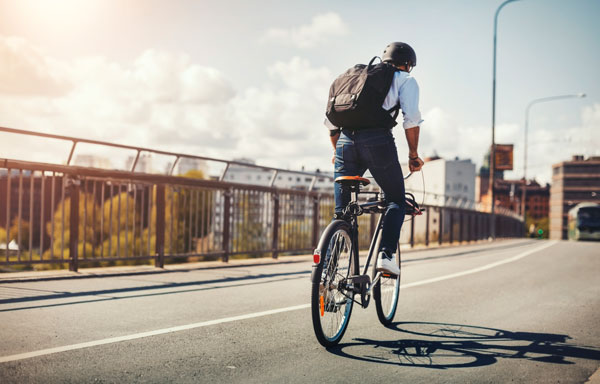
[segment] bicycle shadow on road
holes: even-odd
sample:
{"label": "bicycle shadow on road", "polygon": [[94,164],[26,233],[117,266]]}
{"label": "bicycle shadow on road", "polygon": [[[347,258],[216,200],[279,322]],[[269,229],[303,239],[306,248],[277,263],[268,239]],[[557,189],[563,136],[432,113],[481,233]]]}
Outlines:
{"label": "bicycle shadow on road", "polygon": [[413,337],[394,340],[376,340],[357,338],[352,342],[339,345],[328,350],[339,356],[373,363],[440,369],[476,367],[494,364],[500,359],[520,359],[553,364],[575,364],[574,359],[600,360],[600,348],[576,345],[566,342],[571,338],[567,335],[524,332],[515,332],[485,327],[454,324],[418,322],[401,322],[393,324],[391,328]]}

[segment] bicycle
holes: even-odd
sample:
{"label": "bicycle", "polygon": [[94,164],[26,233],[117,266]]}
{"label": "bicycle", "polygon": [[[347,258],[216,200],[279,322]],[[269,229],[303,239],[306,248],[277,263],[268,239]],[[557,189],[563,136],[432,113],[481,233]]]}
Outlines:
{"label": "bicycle", "polygon": [[[314,252],[311,279],[311,309],[314,332],[320,344],[328,348],[339,343],[347,329],[354,302],[367,309],[372,294],[379,320],[384,326],[389,326],[392,322],[397,309],[400,286],[400,274],[396,276],[376,270],[377,260],[383,222],[383,214],[388,207],[383,192],[361,191],[359,187],[371,184],[368,179],[357,176],[343,176],[336,178],[335,182],[350,190],[351,200],[345,208],[342,217],[334,220],[326,227]],[[360,265],[358,247],[358,215],[381,213],[370,246],[362,274],[359,274]],[[413,216],[422,214],[424,210],[420,208],[412,194],[406,193],[405,214]],[[362,204],[358,202],[358,194],[372,194],[375,195]],[[398,247],[396,261],[400,268],[400,248]],[[369,274],[370,265],[372,258],[374,262]],[[355,295],[360,295],[360,301],[355,300]]]}

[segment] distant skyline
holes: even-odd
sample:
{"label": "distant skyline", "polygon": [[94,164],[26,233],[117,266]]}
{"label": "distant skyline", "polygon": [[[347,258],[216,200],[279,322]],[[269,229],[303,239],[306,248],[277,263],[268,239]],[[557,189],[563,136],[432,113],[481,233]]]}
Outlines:
{"label": "distant skyline", "polygon": [[[226,159],[245,157],[255,159],[258,164],[290,169],[330,169],[330,143],[322,123],[328,88],[332,80],[348,67],[381,54],[387,42],[404,41],[416,48],[418,61],[413,73],[421,88],[421,108],[424,118],[420,147],[423,158],[436,152],[444,158],[471,158],[479,167],[491,141],[492,36],[494,12],[502,1],[442,0],[416,2],[396,1],[350,2],[205,1],[111,0],[0,0],[0,126],[82,137]],[[500,14],[498,32],[497,143],[514,143],[515,171],[506,173],[508,179],[522,176],[524,114],[527,104],[535,98],[584,92],[588,97],[540,104],[531,108],[528,176],[544,183],[551,181],[551,164],[569,159],[573,154],[600,155],[600,27],[596,20],[600,12],[599,0],[523,0],[507,5]],[[0,157],[26,157],[32,160],[65,158],[63,148],[20,141],[19,137],[0,135]],[[401,160],[408,153],[401,127],[394,130]]]}

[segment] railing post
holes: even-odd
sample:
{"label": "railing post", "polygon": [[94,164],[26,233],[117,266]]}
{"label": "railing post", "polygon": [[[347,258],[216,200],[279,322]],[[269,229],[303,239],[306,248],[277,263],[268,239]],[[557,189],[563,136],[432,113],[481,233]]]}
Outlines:
{"label": "railing post", "polygon": [[319,239],[319,202],[320,196],[317,194],[313,199],[313,223],[312,240],[313,248],[317,248],[317,243]]}
{"label": "railing post", "polygon": [[495,219],[493,223],[496,236],[496,238],[501,238],[505,236],[503,236],[502,225],[502,217],[496,214]]}
{"label": "railing post", "polygon": [[475,216],[472,212],[469,216],[469,242],[471,242],[475,240]]}
{"label": "railing post", "polygon": [[277,192],[274,192],[272,196],[273,200],[273,229],[272,236],[272,258],[276,259],[278,256],[278,249],[279,241],[278,237],[279,231],[279,196]]}
{"label": "railing post", "polygon": [[485,215],[486,214],[482,213],[477,214],[479,215],[478,221],[479,223],[478,236],[478,240],[484,240],[485,238],[485,232],[484,228],[485,224]]}
{"label": "railing post", "polygon": [[465,222],[464,217],[465,213],[462,209],[458,211],[459,217],[459,244],[461,244],[464,240],[464,228]]}
{"label": "railing post", "polygon": [[441,245],[442,245],[443,241],[443,208],[441,207],[438,208],[439,213],[438,220],[439,221],[438,224],[439,228],[438,229],[438,244]]}
{"label": "railing post", "polygon": [[479,225],[480,223],[479,230],[479,240],[485,240],[485,235],[486,231],[485,230],[486,218],[486,214],[484,213],[480,213],[479,216]]}
{"label": "railing post", "polygon": [[156,184],[156,221],[155,226],[156,230],[155,241],[155,267],[160,268],[164,268],[164,253],[165,231],[165,184]]}
{"label": "railing post", "polygon": [[222,247],[223,251],[222,262],[228,262],[230,249],[229,245],[230,243],[230,233],[231,211],[231,205],[232,193],[231,189],[227,189],[229,190],[224,191],[224,200],[223,223],[223,232]]}
{"label": "railing post", "polygon": [[[69,175],[67,180],[68,184],[70,199],[70,212],[69,257],[69,271],[78,272],[78,254],[79,232],[79,205],[80,181],[76,178]],[[64,228],[62,228],[63,232]]]}
{"label": "railing post", "polygon": [[464,215],[464,240],[466,243],[470,242],[470,212],[466,211],[465,210]]}
{"label": "railing post", "polygon": [[450,219],[450,226],[449,239],[449,243],[452,244],[454,240],[454,233],[453,235],[454,229],[453,231],[454,225],[454,214],[453,210],[450,209],[449,211]]}

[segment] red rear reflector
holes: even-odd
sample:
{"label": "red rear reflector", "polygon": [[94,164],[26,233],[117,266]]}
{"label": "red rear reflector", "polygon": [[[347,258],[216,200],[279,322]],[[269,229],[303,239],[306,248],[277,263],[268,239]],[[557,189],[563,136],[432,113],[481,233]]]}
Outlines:
{"label": "red rear reflector", "polygon": [[320,261],[320,255],[315,253],[313,256],[313,260],[315,264],[318,264]]}

